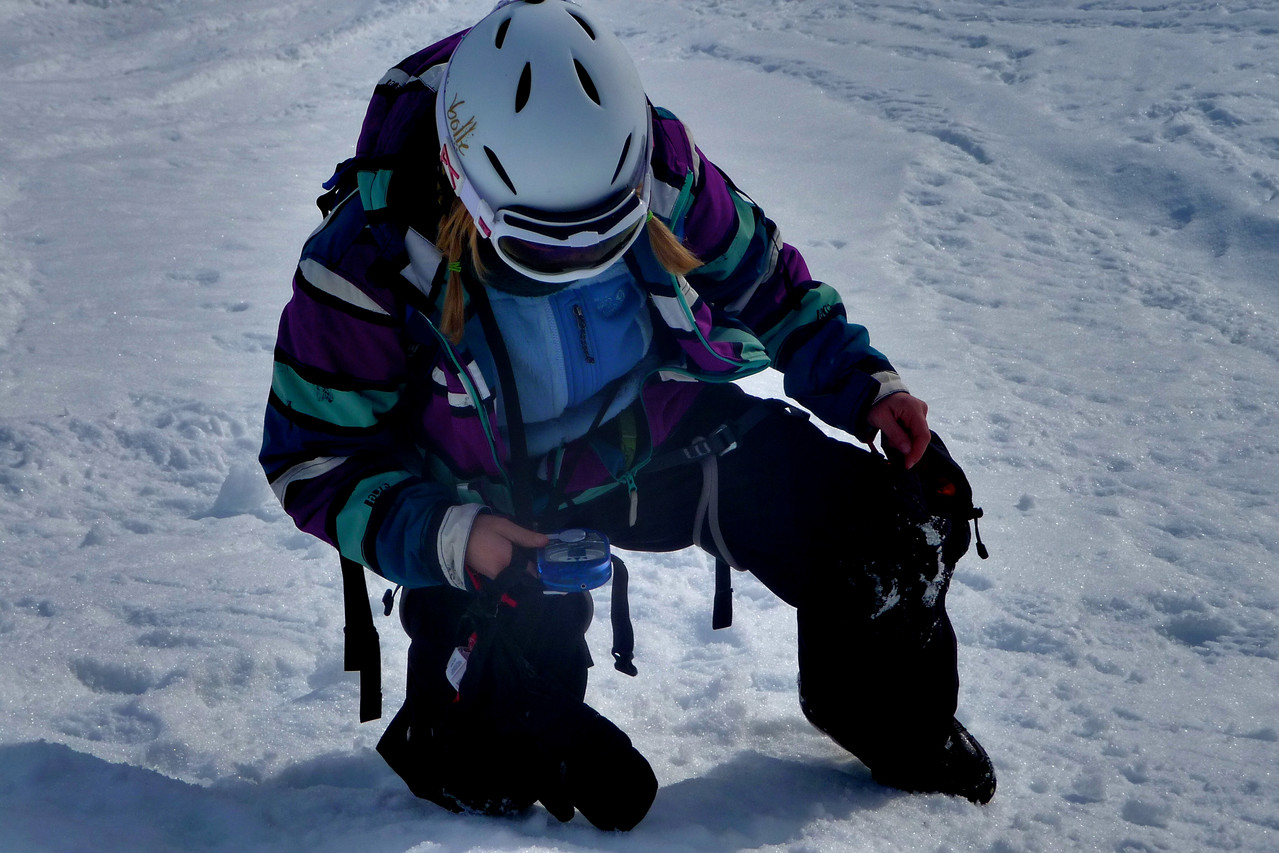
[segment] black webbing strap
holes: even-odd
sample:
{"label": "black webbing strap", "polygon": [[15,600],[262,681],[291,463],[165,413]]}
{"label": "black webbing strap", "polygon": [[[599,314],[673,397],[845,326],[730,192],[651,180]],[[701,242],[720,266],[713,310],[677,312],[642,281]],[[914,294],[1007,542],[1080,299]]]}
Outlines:
{"label": "black webbing strap", "polygon": [[529,459],[521,405],[510,356],[497,324],[484,285],[477,283],[467,288],[475,312],[478,317],[496,367],[506,415],[507,436],[512,468],[512,497],[515,520],[522,525],[529,526],[533,523],[532,500],[532,472]]}
{"label": "black webbing strap", "polygon": [[715,562],[715,587],[712,617],[712,630],[717,630],[731,626],[733,617],[731,574],[732,568],[729,563],[718,557]]}
{"label": "black webbing strap", "polygon": [[360,672],[360,723],[381,718],[382,712],[380,639],[374,624],[362,565],[341,555],[345,617],[344,640],[344,670]]}
{"label": "black webbing strap", "polygon": [[613,644],[612,651],[615,669],[629,676],[636,676],[638,671],[633,662],[634,654],[634,634],[629,612],[628,591],[628,573],[625,563],[615,553],[612,557],[613,570],[610,612],[613,634]]}
{"label": "black webbing strap", "polygon": [[786,404],[773,400],[760,400],[750,407],[740,416],[719,426],[710,432],[708,436],[695,438],[690,445],[655,456],[646,467],[646,472],[651,473],[679,465],[698,461],[709,455],[722,456],[736,449],[738,441],[751,429],[763,420],[775,406]]}

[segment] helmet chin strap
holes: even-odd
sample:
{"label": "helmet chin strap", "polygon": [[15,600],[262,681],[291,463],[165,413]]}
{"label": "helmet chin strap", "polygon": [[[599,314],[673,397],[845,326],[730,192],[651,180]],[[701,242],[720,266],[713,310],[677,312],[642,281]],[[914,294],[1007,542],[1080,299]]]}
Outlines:
{"label": "helmet chin strap", "polygon": [[486,239],[491,235],[491,224],[496,216],[490,205],[480,197],[472,182],[467,180],[461,166],[459,153],[447,137],[441,144],[440,157],[441,164],[453,190],[471,215],[480,234]]}
{"label": "helmet chin strap", "polygon": [[491,228],[490,224],[494,218],[494,213],[490,205],[479,196],[471,182],[464,180],[455,191],[471,215],[481,236],[488,239],[491,234]]}

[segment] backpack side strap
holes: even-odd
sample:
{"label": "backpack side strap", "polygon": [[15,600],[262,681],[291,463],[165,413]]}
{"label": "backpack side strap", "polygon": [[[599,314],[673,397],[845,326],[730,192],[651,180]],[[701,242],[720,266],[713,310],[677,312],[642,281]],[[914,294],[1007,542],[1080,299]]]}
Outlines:
{"label": "backpack side strap", "polygon": [[360,672],[360,722],[366,722],[380,718],[382,714],[380,638],[374,624],[362,565],[341,555],[345,620],[344,635],[344,670]]}
{"label": "backpack side strap", "polygon": [[736,449],[740,438],[774,412],[783,411],[799,416],[808,417],[805,413],[780,400],[759,400],[736,418],[720,425],[704,437],[696,437],[689,446],[670,451],[654,457],[646,468],[650,472],[695,462],[702,466],[703,484],[693,528],[693,542],[702,548],[702,528],[708,520],[715,551],[715,587],[711,628],[718,630],[732,625],[732,599],[731,568],[740,565],[730,552],[721,532],[718,507],[719,488],[718,459]]}

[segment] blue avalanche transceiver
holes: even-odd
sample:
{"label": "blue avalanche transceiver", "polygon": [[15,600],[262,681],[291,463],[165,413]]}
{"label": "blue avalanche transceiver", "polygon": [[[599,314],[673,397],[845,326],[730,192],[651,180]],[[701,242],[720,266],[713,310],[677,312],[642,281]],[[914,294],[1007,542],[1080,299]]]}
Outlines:
{"label": "blue avalanche transceiver", "polygon": [[590,590],[601,586],[609,581],[612,571],[611,553],[607,537],[597,531],[576,528],[549,534],[551,541],[547,546],[537,551],[537,565],[539,577],[548,591],[557,592],[574,592]]}

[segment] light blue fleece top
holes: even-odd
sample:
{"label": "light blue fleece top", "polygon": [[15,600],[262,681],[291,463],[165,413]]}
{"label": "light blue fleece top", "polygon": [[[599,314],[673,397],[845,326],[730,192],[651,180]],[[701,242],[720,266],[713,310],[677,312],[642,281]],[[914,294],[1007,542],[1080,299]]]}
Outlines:
{"label": "light blue fleece top", "polygon": [[[606,385],[625,375],[601,421],[610,419],[636,399],[645,376],[653,330],[645,296],[625,264],[620,262],[594,277],[570,284],[552,294],[535,296],[517,295],[492,287],[487,291],[495,319],[512,362],[530,457],[535,458],[585,434],[605,403]],[[487,346],[473,346],[472,352],[491,388],[499,389],[498,415],[503,424],[507,422],[495,365]],[[468,336],[468,340],[483,340],[482,334]]]}

